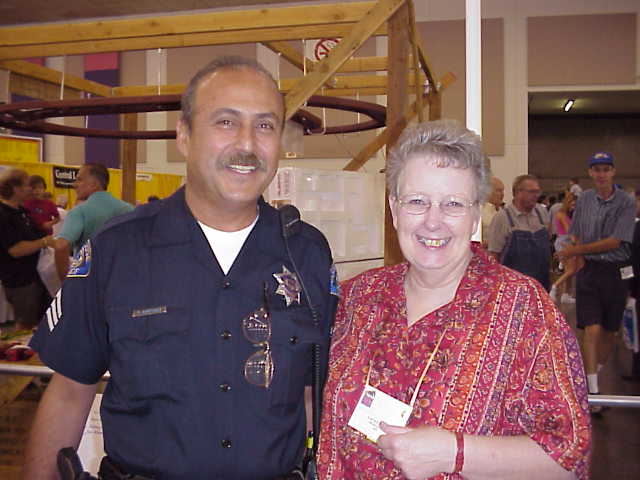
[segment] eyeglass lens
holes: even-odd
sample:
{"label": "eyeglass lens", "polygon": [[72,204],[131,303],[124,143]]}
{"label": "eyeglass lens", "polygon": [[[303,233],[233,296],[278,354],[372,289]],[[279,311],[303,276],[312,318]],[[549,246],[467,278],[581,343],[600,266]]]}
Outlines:
{"label": "eyeglass lens", "polygon": [[274,369],[269,341],[271,337],[271,323],[267,299],[267,285],[265,281],[263,285],[263,306],[245,317],[242,322],[242,327],[243,333],[247,339],[257,347],[261,347],[261,350],[255,352],[246,360],[244,368],[244,375],[246,380],[251,384],[267,388],[273,379]]}

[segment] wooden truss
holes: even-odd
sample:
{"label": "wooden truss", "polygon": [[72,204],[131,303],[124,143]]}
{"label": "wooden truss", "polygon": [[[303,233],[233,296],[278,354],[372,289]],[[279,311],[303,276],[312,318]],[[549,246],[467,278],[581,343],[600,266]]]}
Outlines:
{"label": "wooden truss", "polygon": [[[300,69],[306,68],[306,75],[299,79],[283,79],[280,83],[285,96],[286,118],[291,118],[310,96],[321,91],[323,95],[346,96],[387,95],[387,129],[349,163],[346,169],[357,170],[379,149],[394,143],[399,133],[413,116],[417,115],[422,121],[424,100],[430,105],[429,118],[439,118],[439,94],[441,87],[433,73],[416,32],[412,0],[380,0],[366,2],[344,3],[151,17],[59,24],[46,24],[0,28],[0,69],[11,71],[9,88],[11,92],[38,98],[58,98],[62,87],[66,98],[80,97],[82,92],[101,97],[168,94],[182,93],[185,85],[139,86],[111,87],[26,62],[24,58],[209,45],[260,42]],[[290,40],[341,37],[340,43],[320,62],[305,63],[301,52],[291,47]],[[123,140],[123,198],[134,199],[136,158],[132,140]],[[352,57],[369,37],[388,35],[388,57]],[[135,124],[135,114],[123,115],[123,124]],[[417,100],[410,109],[408,100],[412,93]],[[375,75],[386,70],[387,76]]]}

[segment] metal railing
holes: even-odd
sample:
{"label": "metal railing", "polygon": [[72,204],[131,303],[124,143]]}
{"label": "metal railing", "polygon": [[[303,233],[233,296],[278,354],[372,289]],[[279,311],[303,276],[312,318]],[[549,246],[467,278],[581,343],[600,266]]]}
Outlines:
{"label": "metal railing", "polygon": [[[621,407],[640,408],[640,396],[608,395],[589,395],[589,404],[592,405],[616,407]],[[6,374],[22,376],[50,376],[55,372],[47,366],[18,364],[0,363],[0,374]],[[108,371],[103,378],[104,380],[109,378]]]}

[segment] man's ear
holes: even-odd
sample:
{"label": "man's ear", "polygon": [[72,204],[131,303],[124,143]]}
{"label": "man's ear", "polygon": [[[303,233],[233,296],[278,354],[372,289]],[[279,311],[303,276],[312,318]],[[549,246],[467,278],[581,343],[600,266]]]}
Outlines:
{"label": "man's ear", "polygon": [[179,118],[176,125],[176,139],[177,147],[180,152],[185,158],[188,157],[189,152],[190,148],[190,130],[182,118]]}

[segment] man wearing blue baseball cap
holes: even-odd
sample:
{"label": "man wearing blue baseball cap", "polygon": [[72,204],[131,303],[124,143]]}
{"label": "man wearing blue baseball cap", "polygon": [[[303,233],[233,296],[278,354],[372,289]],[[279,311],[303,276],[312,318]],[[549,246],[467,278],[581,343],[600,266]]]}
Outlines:
{"label": "man wearing blue baseball cap", "polygon": [[[594,183],[595,188],[583,192],[578,199],[570,231],[573,243],[557,254],[561,261],[575,256],[580,258],[578,265],[584,264],[577,274],[576,297],[577,327],[584,330],[582,349],[590,394],[599,394],[598,374],[612,350],[616,333],[620,327],[628,293],[629,279],[633,276],[630,260],[634,226],[635,210],[633,199],[622,190],[614,186],[615,169],[613,156],[606,152],[597,152],[590,157],[588,172]],[[591,406],[592,413],[600,413],[603,407]]]}

